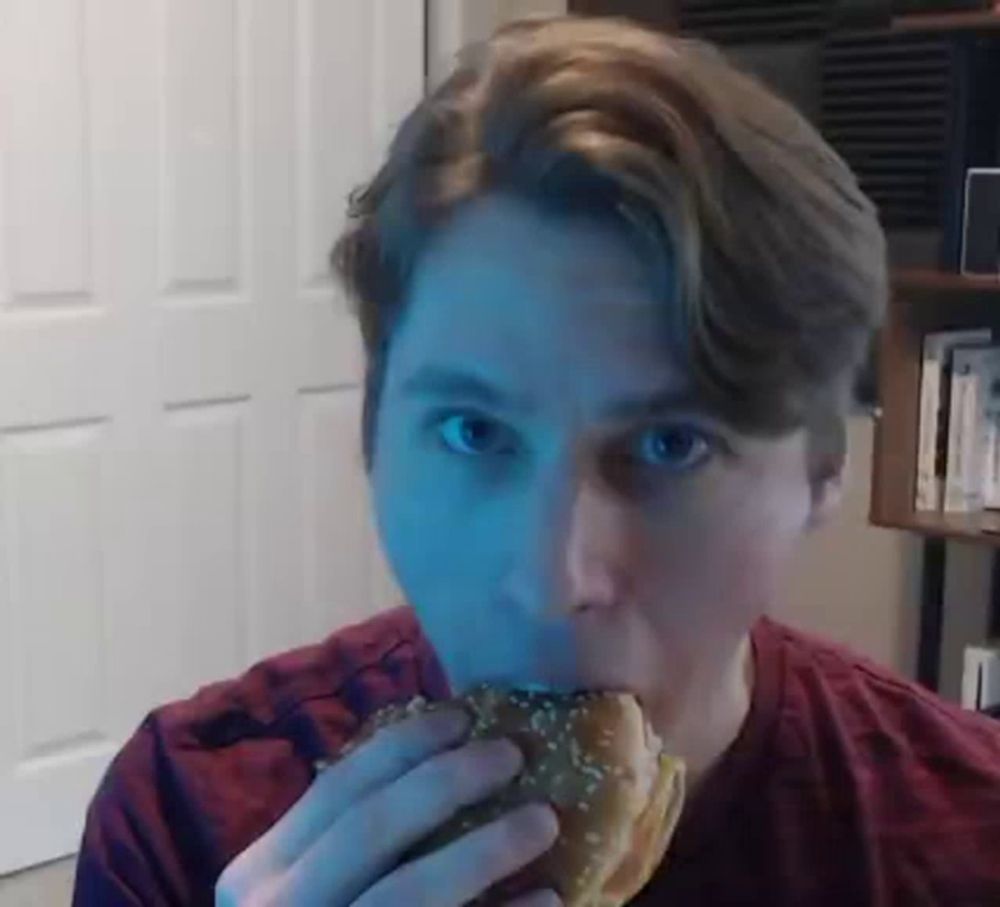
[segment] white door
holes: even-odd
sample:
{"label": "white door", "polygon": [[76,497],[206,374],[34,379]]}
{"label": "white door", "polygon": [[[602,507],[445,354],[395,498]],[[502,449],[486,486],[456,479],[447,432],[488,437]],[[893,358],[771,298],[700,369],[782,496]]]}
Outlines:
{"label": "white door", "polygon": [[419,0],[0,0],[0,873],[75,850],[86,805],[110,757],[152,706],[243,670],[264,655],[312,640],[391,603],[395,590],[374,541],[358,444],[360,349],[357,329],[327,275],[327,256],[350,186],[372,169],[393,125],[423,90],[424,12]]}

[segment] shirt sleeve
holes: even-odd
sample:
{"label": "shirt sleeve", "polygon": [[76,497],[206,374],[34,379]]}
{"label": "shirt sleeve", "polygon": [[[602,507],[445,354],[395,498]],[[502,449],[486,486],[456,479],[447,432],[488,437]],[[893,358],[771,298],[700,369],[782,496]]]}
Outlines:
{"label": "shirt sleeve", "polygon": [[151,720],[147,719],[111,763],[89,807],[76,868],[72,907],[170,907],[194,902],[185,898],[174,840],[161,799],[156,767],[156,745]]}

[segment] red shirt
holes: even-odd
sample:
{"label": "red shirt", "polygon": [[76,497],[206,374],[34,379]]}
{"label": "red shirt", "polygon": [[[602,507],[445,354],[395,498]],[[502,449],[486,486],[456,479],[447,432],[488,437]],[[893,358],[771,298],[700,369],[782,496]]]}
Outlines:
{"label": "red shirt", "polygon": [[[688,807],[663,866],[634,905],[876,905],[949,905],[1000,905],[1000,722],[958,709],[848,651],[763,619],[752,632],[757,671],[750,713],[739,736]],[[206,687],[191,698],[153,711],[114,760],[91,804],[78,865],[74,905],[211,905],[214,882],[228,862],[265,831],[307,789],[313,760],[335,754],[377,707],[418,694],[441,699],[450,692],[441,669],[410,608],[400,608],[334,634],[324,642],[264,661],[239,679]]]}

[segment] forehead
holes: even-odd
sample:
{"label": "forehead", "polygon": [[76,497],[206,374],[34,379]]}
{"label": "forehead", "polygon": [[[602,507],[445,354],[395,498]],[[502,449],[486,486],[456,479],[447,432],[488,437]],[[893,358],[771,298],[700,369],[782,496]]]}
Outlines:
{"label": "forehead", "polygon": [[520,392],[578,397],[582,402],[615,393],[627,394],[685,384],[684,377],[671,359],[666,338],[665,306],[671,303],[654,293],[647,266],[622,229],[591,217],[553,215],[515,196],[495,195],[479,199],[464,209],[430,241],[413,275],[404,317],[393,343],[390,371],[401,382],[430,362],[456,367],[469,366]]}

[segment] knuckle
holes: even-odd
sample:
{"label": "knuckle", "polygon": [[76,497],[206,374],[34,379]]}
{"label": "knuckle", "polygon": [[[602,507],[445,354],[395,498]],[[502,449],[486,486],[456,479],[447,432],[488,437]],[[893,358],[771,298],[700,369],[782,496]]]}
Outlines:
{"label": "knuckle", "polygon": [[407,871],[399,871],[389,876],[385,877],[353,903],[350,907],[397,907],[401,904],[416,905],[428,905],[432,903],[433,891],[442,891],[441,880],[428,879],[427,874],[420,871],[419,867],[412,867]]}
{"label": "knuckle", "polygon": [[374,796],[359,810],[351,823],[351,838],[355,844],[359,853],[370,854],[381,853],[387,842],[393,839],[393,827],[400,821],[394,818],[398,813],[386,796]]}
{"label": "knuckle", "polygon": [[455,714],[437,710],[416,716],[398,727],[406,742],[407,748],[415,754],[427,756],[442,750],[457,740],[454,722]]}
{"label": "knuckle", "polygon": [[452,792],[459,802],[465,803],[471,798],[486,794],[498,781],[495,765],[485,758],[482,749],[478,744],[452,752],[439,760],[440,782],[444,787]]}
{"label": "knuckle", "polygon": [[551,840],[551,832],[538,825],[538,816],[527,816],[523,810],[516,810],[506,814],[489,826],[482,839],[485,856],[491,864],[510,870],[544,853]]}
{"label": "knuckle", "polygon": [[526,840],[522,830],[518,823],[508,816],[497,822],[494,828],[495,834],[486,838],[491,843],[490,852],[493,862],[506,866],[523,859],[528,851],[530,842]]}
{"label": "knuckle", "polygon": [[431,729],[421,725],[413,725],[394,728],[397,732],[391,743],[398,759],[403,763],[411,764],[432,756],[440,747],[440,743],[434,739]]}
{"label": "knuckle", "polygon": [[396,725],[384,728],[377,732],[372,739],[355,750],[354,754],[358,760],[368,760],[376,758],[401,770],[411,767],[432,755],[442,744],[436,739],[430,726],[415,720],[408,720]]}
{"label": "knuckle", "polygon": [[476,781],[477,767],[473,759],[465,751],[459,750],[439,756],[426,763],[425,776],[422,781],[436,798],[455,792],[461,793],[470,789]]}

